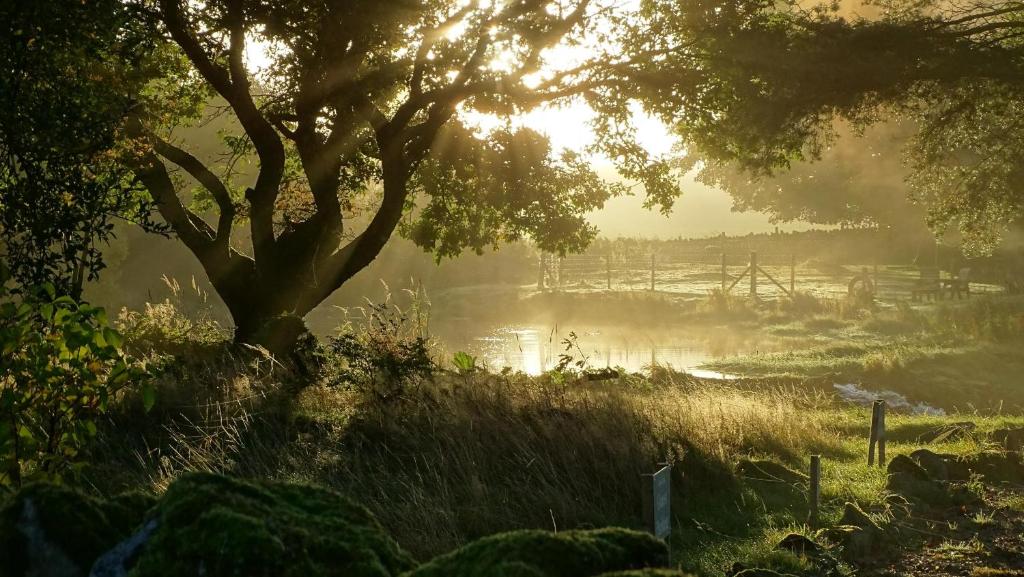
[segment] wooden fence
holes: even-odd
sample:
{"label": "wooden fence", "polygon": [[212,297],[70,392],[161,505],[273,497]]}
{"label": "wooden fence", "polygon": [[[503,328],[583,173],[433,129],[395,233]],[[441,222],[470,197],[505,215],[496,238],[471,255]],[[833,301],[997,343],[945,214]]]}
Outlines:
{"label": "wooden fence", "polygon": [[[862,282],[867,279],[876,298],[887,300],[909,298],[921,275],[920,269],[910,265],[857,264],[831,265],[818,262],[800,262],[794,254],[751,252],[742,253],[677,253],[589,254],[561,257],[543,253],[539,259],[537,287],[541,290],[570,291],[643,291],[705,296],[714,291],[735,294],[744,294],[757,298],[792,298],[795,293],[808,293],[819,297],[838,298],[847,296],[855,278]],[[972,279],[971,292],[1002,292],[1002,287],[996,282]]]}

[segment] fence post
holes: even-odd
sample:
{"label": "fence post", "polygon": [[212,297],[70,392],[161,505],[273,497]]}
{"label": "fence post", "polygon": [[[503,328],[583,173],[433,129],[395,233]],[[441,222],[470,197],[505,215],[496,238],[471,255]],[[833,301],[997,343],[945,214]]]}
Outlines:
{"label": "fence post", "polygon": [[808,498],[809,498],[809,524],[812,528],[817,527],[819,519],[820,491],[821,477],[821,459],[820,455],[812,455],[810,458],[810,482]]}
{"label": "fence post", "polygon": [[610,290],[612,289],[612,283],[611,260],[611,256],[610,254],[605,257],[606,263],[606,271],[607,289]]}
{"label": "fence post", "polygon": [[723,293],[725,293],[727,285],[727,255],[723,252],[721,255],[721,288]]}
{"label": "fence post", "polygon": [[559,289],[561,289],[563,285],[564,271],[564,257],[559,257],[557,276],[558,274],[557,284]]}
{"label": "fence post", "polygon": [[757,298],[757,252],[753,250],[750,254],[750,294],[751,298]]}
{"label": "fence post", "polygon": [[792,253],[791,257],[790,270],[790,296],[795,295],[795,275],[796,259],[796,255]]}
{"label": "fence post", "polygon": [[874,291],[875,295],[879,295],[880,292],[879,287],[879,269],[878,258],[876,254],[873,266],[873,277]]}
{"label": "fence post", "polygon": [[877,439],[878,451],[878,459],[880,467],[884,467],[886,462],[886,457],[885,453],[886,449],[886,402],[882,400],[877,401],[879,414],[878,421]]}
{"label": "fence post", "polygon": [[872,409],[869,435],[868,456],[867,461],[869,467],[874,465],[875,457],[875,444],[877,440],[878,424],[878,401],[874,401],[872,404]]}
{"label": "fence post", "polygon": [[872,411],[871,426],[869,436],[868,459],[868,465],[873,467],[875,458],[875,449],[877,444],[878,454],[879,466],[884,466],[885,462],[885,414],[886,404],[884,400],[879,399],[873,402],[872,407]]}
{"label": "fence post", "polygon": [[541,250],[539,257],[538,289],[541,291],[545,290],[546,262],[546,254]]}
{"label": "fence post", "polygon": [[655,290],[655,254],[652,252],[650,256],[650,270],[651,274],[650,279],[650,285],[651,287],[650,289],[653,293]]}

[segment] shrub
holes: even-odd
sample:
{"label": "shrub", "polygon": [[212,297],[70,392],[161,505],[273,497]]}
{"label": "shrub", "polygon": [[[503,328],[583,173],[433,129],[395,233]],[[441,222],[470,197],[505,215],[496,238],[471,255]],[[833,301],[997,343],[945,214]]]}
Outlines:
{"label": "shrub", "polygon": [[126,356],[121,349],[122,335],[107,325],[104,309],[78,303],[66,296],[57,297],[51,285],[20,295],[0,295],[0,374],[0,485],[19,485],[25,480],[39,478],[58,480],[67,473],[77,471],[80,452],[97,431],[96,421],[116,395],[127,388],[142,385],[145,404],[152,405],[153,393],[145,366]]}
{"label": "shrub", "polygon": [[178,306],[168,299],[160,303],[146,303],[144,311],[122,310],[117,321],[118,327],[124,334],[127,345],[132,351],[142,354],[156,353],[180,356],[197,348],[213,346],[225,341],[228,337],[227,332],[217,322],[207,318],[193,320],[181,312]]}
{"label": "shrub", "polygon": [[431,355],[429,340],[422,333],[422,328],[411,322],[408,313],[386,302],[367,306],[357,323],[349,323],[341,334],[329,340],[329,353],[333,358],[327,370],[329,384],[346,386],[372,393],[381,398],[390,398],[401,393],[410,382],[431,375],[435,367]]}

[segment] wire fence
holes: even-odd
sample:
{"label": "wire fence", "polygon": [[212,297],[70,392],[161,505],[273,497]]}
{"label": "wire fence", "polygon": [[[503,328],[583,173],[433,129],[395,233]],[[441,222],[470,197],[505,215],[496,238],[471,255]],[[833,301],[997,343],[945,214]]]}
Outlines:
{"label": "wire fence", "polygon": [[981,293],[1002,293],[1006,289],[997,279],[983,278],[966,268],[952,274],[939,272],[937,268],[897,264],[834,264],[818,261],[803,261],[793,254],[773,252],[723,253],[707,251],[618,254],[587,254],[562,257],[542,254],[538,261],[538,289],[583,292],[594,291],[645,291],[698,297],[719,291],[765,299],[791,298],[795,292],[826,298],[842,298],[855,291],[869,290],[878,300],[937,299]]}

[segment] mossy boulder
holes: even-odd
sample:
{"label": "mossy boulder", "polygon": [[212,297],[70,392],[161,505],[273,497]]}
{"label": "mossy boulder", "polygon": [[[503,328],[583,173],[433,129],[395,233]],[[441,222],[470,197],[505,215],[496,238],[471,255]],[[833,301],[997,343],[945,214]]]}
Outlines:
{"label": "mossy boulder", "polygon": [[994,431],[990,434],[991,439],[1002,446],[1005,450],[1019,452],[1024,450],[1024,428],[1008,428]]}
{"label": "mossy boulder", "polygon": [[910,458],[920,465],[930,477],[939,480],[969,480],[971,473],[971,469],[968,463],[954,455],[938,453],[925,449],[918,449],[910,454]]}
{"label": "mossy boulder", "polygon": [[167,577],[203,575],[210,577],[244,576],[249,577],[390,577],[412,568],[414,562],[386,533],[369,511],[339,494],[325,489],[297,484],[265,482],[252,483],[212,474],[189,474],[171,484],[156,509],[157,528],[143,548],[137,563],[130,573],[132,577]]}
{"label": "mossy boulder", "polygon": [[28,485],[6,500],[0,512],[0,577],[19,577],[27,575],[61,577],[86,576],[95,559],[128,535],[141,521],[153,500],[141,494],[126,495],[107,500],[97,499],[65,486],[41,483]]}
{"label": "mossy boulder", "polygon": [[857,505],[847,502],[844,507],[844,511],[838,526],[827,531],[826,536],[830,541],[841,544],[843,548],[843,559],[851,562],[864,560],[878,554],[885,546],[885,532],[878,524]]}
{"label": "mossy boulder", "polygon": [[973,455],[963,460],[971,472],[979,474],[989,481],[1020,483],[1024,480],[1024,461],[1020,452],[988,451]]}
{"label": "mossy boulder", "polygon": [[793,577],[789,574],[784,574],[770,569],[758,568],[743,569],[737,573],[735,573],[733,577]]}
{"label": "mossy boulder", "polygon": [[567,531],[558,533],[536,530],[515,531],[482,538],[448,554],[440,556],[409,573],[406,577],[591,577],[611,572],[663,567],[668,564],[668,551],[665,543],[648,534],[624,529],[609,528],[594,530]]}
{"label": "mossy boulder", "polygon": [[692,577],[690,574],[671,569],[666,569],[649,568],[645,569],[629,570],[602,574],[600,577]]}
{"label": "mossy boulder", "polygon": [[906,455],[899,455],[890,462],[887,469],[888,476],[886,488],[905,497],[910,500],[929,505],[939,506],[948,505],[951,501],[951,497],[945,486],[931,477],[927,471],[918,463]]}
{"label": "mossy boulder", "polygon": [[840,575],[838,562],[827,549],[813,540],[803,535],[792,533],[782,539],[776,547],[777,550],[787,552],[810,563],[814,568],[814,574],[828,577]]}

